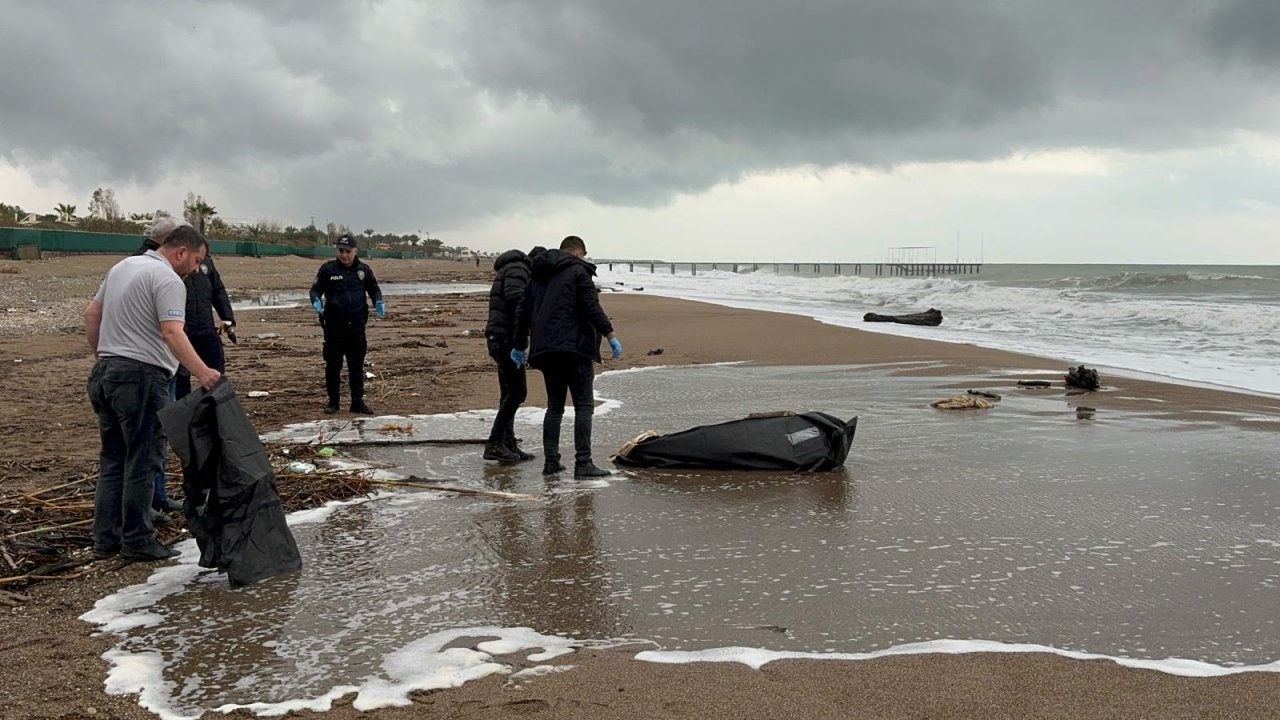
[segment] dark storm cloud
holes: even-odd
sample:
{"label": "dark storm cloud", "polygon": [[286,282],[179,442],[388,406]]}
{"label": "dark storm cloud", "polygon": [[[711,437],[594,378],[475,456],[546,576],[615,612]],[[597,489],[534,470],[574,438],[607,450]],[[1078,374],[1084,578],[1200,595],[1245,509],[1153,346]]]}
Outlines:
{"label": "dark storm cloud", "polygon": [[376,2],[0,2],[0,157],[15,165],[67,167],[66,185],[84,186],[187,175],[216,184],[231,215],[329,218],[379,229],[419,228],[426,217],[445,224],[503,210],[535,196],[564,194],[607,204],[651,205],[753,172],[798,165],[891,167],[906,162],[993,158],[1028,150],[1085,147],[1155,149],[1215,143],[1238,129],[1273,129],[1277,80],[1256,67],[1277,60],[1276,4],[1262,0],[1137,2],[993,0],[989,2],[678,0],[470,0],[458,3]]}
{"label": "dark storm cloud", "polygon": [[1221,4],[1211,15],[1207,33],[1207,39],[1211,48],[1224,56],[1243,58],[1273,67],[1280,64],[1280,44],[1277,40],[1280,35],[1280,4],[1272,0],[1232,0]]}

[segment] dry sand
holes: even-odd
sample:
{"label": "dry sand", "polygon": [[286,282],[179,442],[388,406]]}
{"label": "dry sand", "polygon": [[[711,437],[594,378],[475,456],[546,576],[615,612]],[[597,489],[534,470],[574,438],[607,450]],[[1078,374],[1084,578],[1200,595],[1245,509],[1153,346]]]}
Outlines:
{"label": "dry sand", "polygon": [[[732,664],[658,665],[636,661],[629,650],[583,651],[559,659],[575,669],[511,685],[493,677],[447,691],[417,694],[411,707],[360,714],[345,703],[326,715],[333,718],[457,717],[646,718],[778,717],[991,718],[1259,718],[1280,716],[1280,673],[1253,673],[1217,678],[1184,678],[1097,661],[1076,661],[1045,654],[899,657],[862,662],[779,661],[758,671]],[[0,380],[9,391],[0,407],[0,429],[7,439],[0,456],[0,493],[26,492],[96,472],[97,434],[82,388],[92,361],[80,331],[79,313],[114,257],[79,256],[24,263],[0,260]],[[830,327],[809,319],[630,294],[606,294],[601,298],[626,349],[623,360],[606,360],[606,368],[744,360],[762,363],[845,364],[913,362],[901,371],[938,377],[939,398],[954,391],[949,375],[989,375],[988,387],[1010,393],[1016,376],[988,372],[995,370],[1066,370],[1063,362],[976,348]],[[100,597],[146,578],[151,568],[133,564],[122,568],[99,567],[75,581],[46,582],[20,589],[30,600],[0,613],[0,718],[149,717],[133,696],[107,696],[102,688],[108,664],[99,656],[115,643],[76,619]],[[473,295],[388,297],[389,318],[370,324],[370,360],[380,377],[369,386],[369,401],[382,413],[422,413],[494,406],[497,388],[480,337],[466,332],[483,328],[487,299]],[[263,401],[245,401],[260,432],[316,416],[324,401],[319,330],[308,307],[240,313],[240,344],[228,350],[228,374],[239,390],[266,389],[273,394]],[[1103,411],[1119,407],[1197,422],[1229,422],[1234,413],[1280,418],[1280,402],[1273,398],[1104,376],[1112,390],[1071,399]],[[273,290],[306,290],[319,263],[305,258],[262,259],[218,258],[225,281],[238,298]],[[379,260],[372,263],[381,281],[487,282],[488,273],[456,262]],[[529,403],[542,403],[537,378],[532,376]]]}

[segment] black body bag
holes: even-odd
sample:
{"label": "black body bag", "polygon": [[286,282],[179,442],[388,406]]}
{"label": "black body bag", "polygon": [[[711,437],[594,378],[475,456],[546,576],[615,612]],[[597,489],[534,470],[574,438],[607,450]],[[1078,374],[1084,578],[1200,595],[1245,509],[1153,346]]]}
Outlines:
{"label": "black body bag", "polygon": [[660,468],[753,469],[764,470],[813,471],[831,470],[843,466],[856,431],[857,417],[845,422],[829,414],[818,412],[794,414],[788,412],[757,416],[713,425],[701,426],[666,435],[647,432],[625,444],[611,460],[620,466]]}

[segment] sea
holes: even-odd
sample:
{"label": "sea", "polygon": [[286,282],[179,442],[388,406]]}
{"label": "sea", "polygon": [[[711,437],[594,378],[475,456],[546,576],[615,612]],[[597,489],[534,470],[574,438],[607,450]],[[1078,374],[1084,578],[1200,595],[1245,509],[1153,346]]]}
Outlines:
{"label": "sea", "polygon": [[[812,317],[828,324],[884,333],[981,346],[1062,360],[1065,366],[1085,365],[1128,375],[1240,390],[1260,394],[1280,396],[1280,266],[984,264],[978,274],[922,276],[868,276],[874,265],[862,265],[863,274],[832,275],[832,265],[822,265],[823,274],[792,271],[794,265],[738,265],[739,273],[722,263],[716,271],[701,263],[694,274],[689,264],[657,265],[602,262],[598,268],[600,285],[605,289],[652,294]],[[939,328],[863,322],[864,313],[903,314],[932,308],[942,311],[944,319]]]}

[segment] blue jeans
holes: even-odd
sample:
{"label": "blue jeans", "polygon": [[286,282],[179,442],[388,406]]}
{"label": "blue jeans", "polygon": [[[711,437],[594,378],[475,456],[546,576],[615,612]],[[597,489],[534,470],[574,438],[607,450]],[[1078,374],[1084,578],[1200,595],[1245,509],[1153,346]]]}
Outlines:
{"label": "blue jeans", "polygon": [[[162,436],[161,460],[161,467],[155,479],[152,506],[158,510],[165,510],[165,504],[168,499],[166,488],[167,444]],[[168,400],[171,402],[176,400],[176,377],[168,381]]]}
{"label": "blue jeans", "polygon": [[164,466],[164,437],[156,414],[167,403],[169,382],[167,370],[122,357],[103,357],[95,363],[87,384],[89,399],[97,415],[101,438],[100,471],[95,492],[93,536],[95,550],[109,551],[121,548],[144,551],[156,543],[150,513],[155,478]]}

